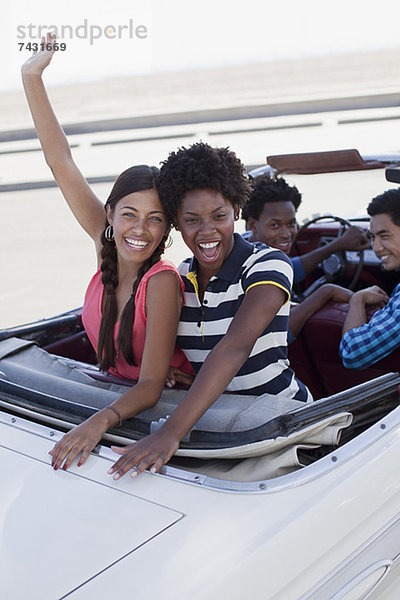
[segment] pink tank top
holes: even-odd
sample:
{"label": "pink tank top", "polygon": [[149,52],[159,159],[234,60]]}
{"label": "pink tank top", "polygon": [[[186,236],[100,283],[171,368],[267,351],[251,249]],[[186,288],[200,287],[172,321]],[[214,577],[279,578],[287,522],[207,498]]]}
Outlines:
{"label": "pink tank top", "polygon": [[[147,284],[151,276],[162,271],[170,270],[177,274],[180,282],[183,299],[184,295],[184,288],[183,283],[175,266],[169,261],[162,259],[150,268],[143,277],[138,287],[135,302],[135,314],[132,339],[134,355],[138,365],[134,366],[128,364],[121,352],[116,362],[115,368],[110,369],[110,373],[126,378],[135,380],[139,378],[141,361],[144,349],[146,330],[146,319],[145,307]],[[82,321],[87,334],[95,350],[97,350],[98,339],[101,319],[101,310],[104,287],[101,280],[102,274],[100,268],[92,278],[87,289],[82,310]],[[193,375],[194,371],[180,348],[176,346],[172,359],[171,365]],[[114,337],[115,345],[118,335],[119,321],[115,324]]]}

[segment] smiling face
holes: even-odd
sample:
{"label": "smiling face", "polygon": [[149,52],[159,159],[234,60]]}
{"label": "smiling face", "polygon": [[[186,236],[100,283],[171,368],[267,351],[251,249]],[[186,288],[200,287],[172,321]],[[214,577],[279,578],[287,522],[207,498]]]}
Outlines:
{"label": "smiling face", "polygon": [[252,241],[258,241],[279,249],[288,254],[295,238],[297,233],[297,228],[295,210],[292,202],[288,201],[281,201],[277,202],[265,202],[263,210],[258,220],[253,217],[248,218],[248,226],[252,233]]}
{"label": "smiling face", "polygon": [[220,270],[225,260],[232,250],[234,243],[234,222],[238,215],[238,210],[234,209],[231,203],[218,192],[212,189],[198,189],[186,193],[181,204],[177,219],[177,225],[186,244],[190,249],[198,261],[200,274],[205,275],[209,278]]}
{"label": "smiling face", "polygon": [[168,223],[156,190],[150,189],[129,194],[117,202],[113,209],[107,206],[107,220],[113,228],[119,263],[126,261],[141,264],[147,260],[154,252],[168,231]]}
{"label": "smiling face", "polygon": [[394,270],[400,268],[400,227],[393,222],[390,215],[384,213],[372,216],[370,223],[370,230],[373,250],[380,259],[382,263],[383,268],[388,271]]}

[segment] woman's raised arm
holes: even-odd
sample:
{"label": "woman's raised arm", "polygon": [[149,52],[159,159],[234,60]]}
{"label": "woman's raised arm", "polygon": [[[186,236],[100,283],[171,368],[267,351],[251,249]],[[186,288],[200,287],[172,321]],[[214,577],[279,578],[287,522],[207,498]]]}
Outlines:
{"label": "woman's raised arm", "polygon": [[[56,37],[52,34],[48,34],[46,42],[43,37],[41,45],[44,49],[32,55],[23,65],[21,70],[24,88],[33,119],[36,131],[44,153],[46,161],[71,210],[79,223],[95,242],[98,253],[101,247],[100,238],[105,222],[105,213],[103,205],[97,196],[93,193],[86,180],[74,162],[67,139],[53,111],[42,80],[42,72],[49,64],[54,53],[53,45]],[[52,45],[52,50],[47,50],[48,45]]]}

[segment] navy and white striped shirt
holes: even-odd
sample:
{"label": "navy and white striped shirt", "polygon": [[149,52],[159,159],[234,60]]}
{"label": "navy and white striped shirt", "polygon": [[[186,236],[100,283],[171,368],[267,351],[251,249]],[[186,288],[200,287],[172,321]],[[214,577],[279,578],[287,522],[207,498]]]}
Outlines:
{"label": "navy and white striped shirt", "polygon": [[[188,259],[180,265],[179,270],[185,286],[185,304],[182,309],[178,331],[177,343],[183,350],[197,373],[215,345],[222,339],[245,297],[246,292],[255,285],[266,284],[276,285],[285,291],[289,301],[293,274],[293,270],[289,259],[282,251],[268,247],[260,243],[250,244],[239,235],[235,234],[234,246],[218,274],[212,277],[204,293],[203,303],[200,302],[196,275],[197,263],[196,258]],[[288,399],[306,401],[313,400],[306,387],[296,379],[287,359],[287,330],[290,305],[286,302],[255,343],[249,357],[228,386],[227,390],[244,394],[259,395],[266,393]]]}

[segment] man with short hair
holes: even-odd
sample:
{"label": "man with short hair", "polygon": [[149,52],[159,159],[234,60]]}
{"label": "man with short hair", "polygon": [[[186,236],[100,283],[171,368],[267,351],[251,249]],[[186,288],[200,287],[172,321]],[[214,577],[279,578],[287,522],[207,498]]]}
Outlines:
{"label": "man with short hair", "polygon": [[[246,222],[247,232],[242,236],[249,241],[254,242],[258,241],[275,248],[282,250],[285,254],[289,254],[297,233],[296,213],[302,201],[302,196],[296,186],[290,186],[283,177],[271,177],[265,174],[256,178],[253,183],[250,198],[242,210],[242,217]],[[339,237],[329,243],[298,257],[291,257],[294,273],[294,283],[299,283],[319,265],[324,260],[334,253],[344,251],[358,251],[368,248],[369,244],[364,231],[358,227],[352,226]]]}
{"label": "man with short hair", "polygon": [[[301,202],[301,194],[295,186],[290,186],[283,177],[272,177],[264,175],[259,177],[253,182],[251,196],[242,211],[242,217],[246,222],[247,232],[242,236],[250,242],[261,242],[269,246],[279,249],[288,255],[295,239],[297,232],[296,212]],[[360,250],[370,247],[365,232],[354,226],[348,229],[342,236],[327,244],[299,257],[291,258],[294,274],[294,283],[300,283],[321,262],[335,252],[349,250]],[[329,301],[348,302],[353,293],[345,288],[332,284],[325,284],[315,291],[301,303],[292,305],[289,320],[288,343],[292,342],[300,333],[307,320],[317,311]]]}
{"label": "man with short hair", "polygon": [[[400,346],[400,283],[395,288],[390,299],[384,291],[375,286],[356,292],[349,301],[349,310],[343,328],[343,335],[340,346],[340,353],[344,365],[349,368],[360,369],[366,368],[388,355]],[[382,266],[385,271],[392,271],[400,268],[400,189],[391,189],[375,197],[368,206],[367,211],[371,218],[370,229],[373,250],[381,261]],[[367,305],[377,304],[380,308],[367,323]]]}

